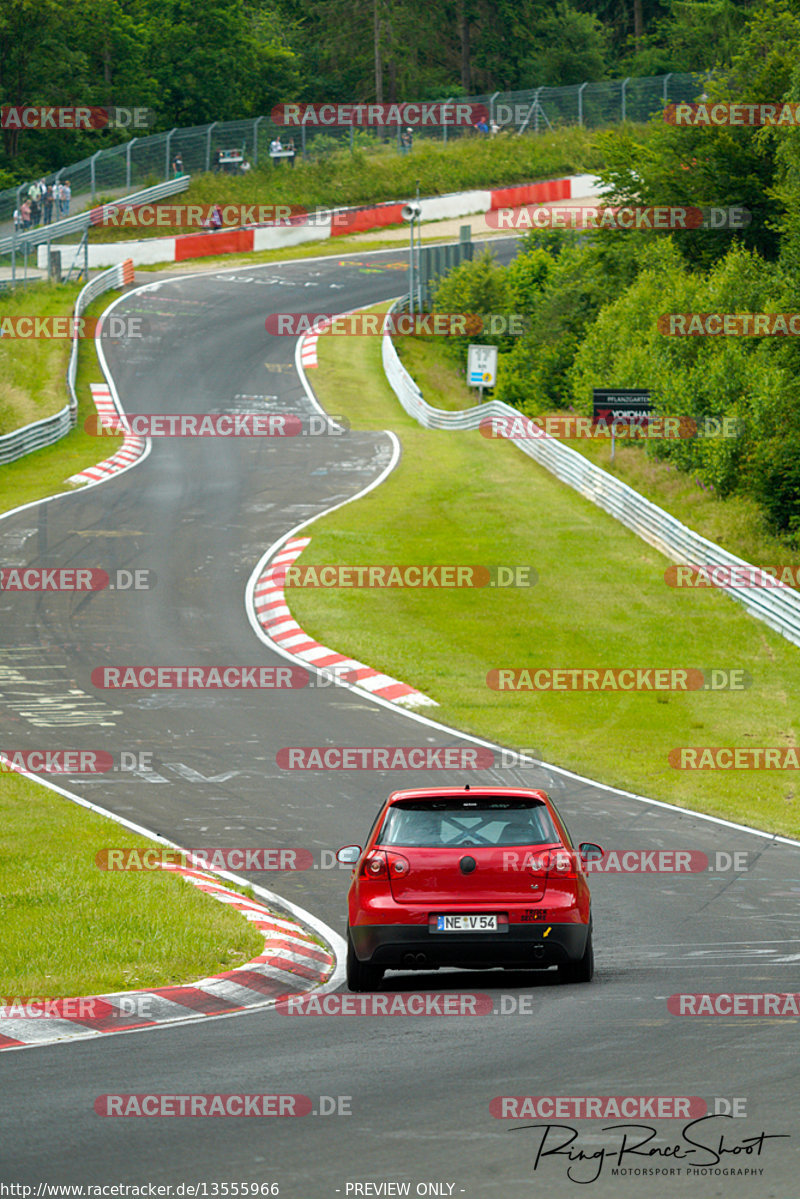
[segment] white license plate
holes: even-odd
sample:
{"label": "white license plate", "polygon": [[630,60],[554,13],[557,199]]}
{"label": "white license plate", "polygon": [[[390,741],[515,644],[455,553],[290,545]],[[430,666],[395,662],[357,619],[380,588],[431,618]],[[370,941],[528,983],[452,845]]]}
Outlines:
{"label": "white license plate", "polygon": [[434,932],[498,932],[498,927],[497,915],[475,914],[467,915],[437,915]]}

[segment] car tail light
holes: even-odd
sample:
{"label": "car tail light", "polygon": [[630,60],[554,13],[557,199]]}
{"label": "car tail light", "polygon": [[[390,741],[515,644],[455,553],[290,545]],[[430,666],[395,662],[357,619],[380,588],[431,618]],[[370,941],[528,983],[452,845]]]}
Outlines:
{"label": "car tail light", "polygon": [[361,877],[372,879],[388,879],[389,876],[386,855],[382,852],[372,850],[364,859],[360,872]]}
{"label": "car tail light", "polygon": [[409,873],[410,865],[407,859],[402,855],[396,853],[373,850],[365,858],[360,873],[362,877],[370,879],[384,879],[404,877]]}
{"label": "car tail light", "polygon": [[580,867],[577,857],[574,851],[564,848],[549,852],[548,877],[566,881],[576,881]]}

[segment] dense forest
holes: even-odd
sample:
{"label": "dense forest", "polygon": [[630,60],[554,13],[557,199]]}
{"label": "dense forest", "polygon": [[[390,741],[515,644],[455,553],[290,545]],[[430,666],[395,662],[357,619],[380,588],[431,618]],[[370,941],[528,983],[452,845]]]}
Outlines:
{"label": "dense forest", "polygon": [[[71,0],[5,0],[0,7],[0,105],[88,105],[150,108],[155,114],[154,131],[267,114],[275,104],[289,100],[382,101],[432,99],[635,76],[729,67],[754,0],[479,0],[245,0]],[[87,133],[4,130],[0,147],[0,186],[82,158],[129,135],[118,130]]]}
{"label": "dense forest", "polygon": [[[156,112],[155,130],[258,115],[287,100],[383,101],[426,99],[679,71],[706,71],[709,99],[751,103],[800,102],[800,0],[555,0],[512,4],[502,0],[432,0],[424,5],[398,0],[273,0],[268,5],[233,0],[77,0],[7,0],[0,11],[0,103],[147,106]],[[515,263],[504,271],[485,256],[447,278],[436,301],[442,311],[524,312],[529,326],[525,336],[502,341],[497,395],[532,416],[566,406],[586,411],[592,386],[651,387],[663,411],[697,419],[731,417],[734,437],[654,442],[647,450],[699,479],[721,497],[741,495],[757,502],[768,528],[800,547],[800,345],[795,337],[667,337],[659,333],[659,317],[668,312],[795,312],[800,268],[800,126],[680,127],[656,118],[646,127],[619,126],[600,135],[607,195],[633,203],[744,207],[752,217],[742,229],[529,234]],[[0,187],[77,159],[127,136],[119,131],[54,133],[2,131]],[[369,158],[358,158],[357,170],[369,175]]]}
{"label": "dense forest", "polygon": [[[659,318],[668,313],[796,313],[800,268],[800,126],[800,3],[765,0],[753,9],[737,38],[728,68],[708,84],[709,100],[752,105],[788,100],[787,113],[797,114],[787,125],[684,127],[653,120],[643,138],[620,128],[600,134],[607,166],[601,172],[607,195],[639,205],[742,206],[752,217],[746,228],[676,232],[599,230],[589,237],[555,231],[527,234],[520,254],[509,268],[496,267],[488,254],[448,276],[437,291],[436,306],[440,311],[517,312],[527,316],[527,331],[522,338],[492,338],[501,349],[496,396],[532,416],[567,407],[589,414],[593,386],[650,387],[662,413],[690,417],[704,430],[726,416],[733,435],[653,441],[646,451],[693,475],[722,498],[741,494],[757,501],[768,529],[800,547],[800,345],[796,336],[665,336]],[[454,338],[450,352],[464,358],[466,351]]]}

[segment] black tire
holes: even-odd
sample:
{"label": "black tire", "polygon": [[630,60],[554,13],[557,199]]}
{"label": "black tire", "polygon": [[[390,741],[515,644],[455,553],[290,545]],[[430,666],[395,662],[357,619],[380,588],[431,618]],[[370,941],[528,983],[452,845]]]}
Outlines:
{"label": "black tire", "polygon": [[349,991],[360,992],[376,990],[380,986],[384,973],[384,968],[363,963],[357,958],[348,927],[347,936],[346,979]]}
{"label": "black tire", "polygon": [[564,983],[587,983],[592,980],[594,971],[594,963],[592,937],[591,928],[588,933],[585,949],[582,957],[578,960],[569,962],[559,966],[558,973],[560,981]]}

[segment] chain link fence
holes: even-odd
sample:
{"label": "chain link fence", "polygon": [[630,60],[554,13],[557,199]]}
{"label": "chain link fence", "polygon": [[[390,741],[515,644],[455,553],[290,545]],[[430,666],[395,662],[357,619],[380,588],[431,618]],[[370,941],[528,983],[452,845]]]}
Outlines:
{"label": "chain link fence", "polygon": [[[174,174],[208,172],[214,168],[217,151],[236,149],[254,169],[270,161],[270,144],[278,136],[284,145],[292,138],[297,156],[306,160],[323,157],[340,148],[395,146],[402,151],[401,126],[379,127],[328,126],[324,127],[276,125],[269,116],[184,128],[128,141],[104,150],[45,177],[48,183],[69,181],[73,196],[89,195],[93,206],[99,198],[112,198],[134,187],[150,187]],[[663,76],[634,78],[556,88],[541,88],[457,98],[458,104],[483,105],[489,115],[489,126],[497,132],[540,133],[559,126],[574,125],[595,128],[626,121],[646,122],[667,103],[695,100],[704,89],[705,75],[672,73]],[[413,129],[414,139],[452,140],[475,132],[470,127],[433,125]],[[0,222],[12,220],[14,209],[18,208],[27,185],[0,191]],[[277,169],[289,169],[279,160]],[[179,155],[180,166],[172,167]]]}

